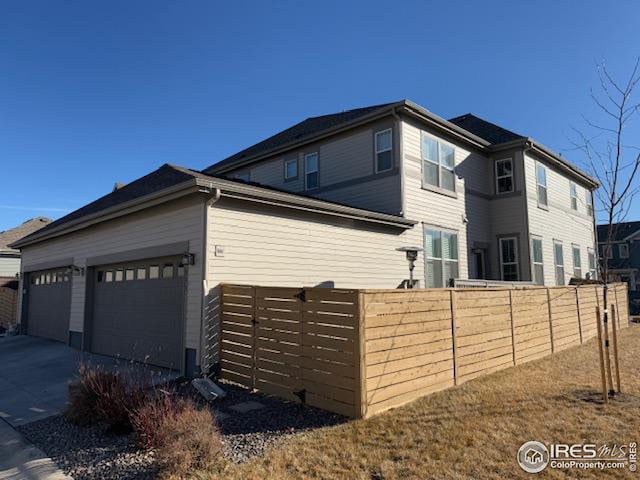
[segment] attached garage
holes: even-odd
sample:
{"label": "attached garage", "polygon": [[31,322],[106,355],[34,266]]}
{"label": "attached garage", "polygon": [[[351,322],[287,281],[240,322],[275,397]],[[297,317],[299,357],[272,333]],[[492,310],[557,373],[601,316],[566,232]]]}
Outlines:
{"label": "attached garage", "polygon": [[29,277],[30,282],[28,290],[27,333],[34,336],[42,337],[67,343],[68,342],[71,294],[71,273],[69,268],[54,269],[30,272]]}
{"label": "attached garage", "polygon": [[184,328],[186,283],[185,266],[181,265],[181,257],[164,257],[95,267],[89,274],[93,276],[92,303],[92,312],[88,329],[88,349],[96,353],[129,359],[167,368],[181,369]]}

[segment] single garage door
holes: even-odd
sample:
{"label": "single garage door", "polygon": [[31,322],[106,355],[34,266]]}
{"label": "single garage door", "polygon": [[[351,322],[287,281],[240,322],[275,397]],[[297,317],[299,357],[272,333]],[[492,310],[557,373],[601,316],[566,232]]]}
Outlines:
{"label": "single garage door", "polygon": [[94,268],[93,312],[90,330],[91,352],[130,359],[168,368],[180,369],[184,317],[185,270],[177,258],[164,258],[114,265],[102,266]]}
{"label": "single garage door", "polygon": [[63,342],[68,342],[71,292],[71,274],[69,268],[63,268],[29,273],[28,305],[27,314],[27,333],[34,336],[43,337]]}

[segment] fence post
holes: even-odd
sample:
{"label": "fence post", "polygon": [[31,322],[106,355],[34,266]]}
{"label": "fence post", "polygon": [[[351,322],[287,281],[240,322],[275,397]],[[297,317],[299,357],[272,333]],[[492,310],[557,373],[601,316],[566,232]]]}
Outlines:
{"label": "fence post", "polygon": [[575,289],[576,299],[577,315],[579,331],[580,341],[581,345],[583,342],[583,336],[581,322],[580,306],[578,290],[581,287],[577,286],[576,287]]}
{"label": "fence post", "polygon": [[452,341],[453,361],[453,365],[454,385],[458,385],[457,360],[456,328],[456,294],[455,290],[451,290],[450,293],[451,318],[452,322]]}
{"label": "fence post", "polygon": [[551,350],[552,354],[555,350],[554,341],[553,328],[552,313],[551,304],[550,289],[546,287],[547,294],[548,314],[550,330]]}
{"label": "fence post", "polygon": [[252,389],[256,389],[257,367],[257,338],[258,334],[257,329],[258,329],[257,324],[258,324],[257,317],[257,288],[254,286],[251,287],[252,305],[252,339],[251,344],[252,358],[251,363],[252,367],[251,372],[251,383]]}
{"label": "fence post", "polygon": [[366,312],[365,303],[365,294],[360,290],[356,290],[355,298],[357,317],[357,336],[355,344],[356,350],[355,357],[359,363],[356,367],[356,418],[366,418],[367,414],[367,389],[366,366],[366,333],[365,316]]}
{"label": "fence post", "polygon": [[512,343],[512,350],[513,364],[516,365],[516,351],[515,332],[513,314],[513,308],[512,289],[509,289],[509,298],[510,316]]}
{"label": "fence post", "polygon": [[620,393],[620,378],[619,361],[618,352],[617,331],[619,318],[616,318],[618,311],[617,307],[612,303],[610,307],[611,309],[612,329],[613,341],[614,363],[615,368],[616,380],[617,392]]}

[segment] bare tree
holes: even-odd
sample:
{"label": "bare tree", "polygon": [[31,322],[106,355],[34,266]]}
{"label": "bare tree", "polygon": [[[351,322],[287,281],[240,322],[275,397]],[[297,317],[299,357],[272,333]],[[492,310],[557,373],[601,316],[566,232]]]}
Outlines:
{"label": "bare tree", "polygon": [[573,142],[575,148],[584,154],[587,166],[591,173],[600,182],[600,187],[596,192],[598,216],[607,223],[606,236],[597,240],[604,244],[602,260],[599,264],[600,278],[604,285],[604,325],[606,330],[609,318],[608,306],[609,261],[617,231],[618,224],[626,219],[634,198],[639,190],[640,148],[627,142],[629,127],[640,112],[640,102],[635,98],[636,88],[640,80],[640,56],[636,61],[631,74],[626,81],[622,83],[612,77],[605,64],[598,65],[599,92],[591,91],[591,97],[598,113],[598,120],[583,117],[588,127],[584,130],[574,129],[579,139]]}

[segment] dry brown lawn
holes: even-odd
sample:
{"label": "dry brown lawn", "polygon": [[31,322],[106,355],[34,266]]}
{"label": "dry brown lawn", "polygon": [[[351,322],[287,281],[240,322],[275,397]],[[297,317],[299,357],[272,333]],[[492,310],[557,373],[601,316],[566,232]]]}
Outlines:
{"label": "dry brown lawn", "polygon": [[617,444],[640,440],[640,325],[623,330],[619,335],[623,395],[606,405],[601,404],[598,355],[595,341],[560,352],[544,359],[499,372],[435,394],[367,420],[350,422],[336,427],[321,429],[299,436],[269,453],[246,464],[227,466],[221,474],[209,474],[208,478],[242,479],[329,478],[367,479],[448,478],[504,479],[511,478],[637,478],[627,470],[593,471],[564,471],[547,469],[537,476],[524,473],[516,463],[516,453],[522,442],[536,439],[545,443],[579,443],[583,442]]}

